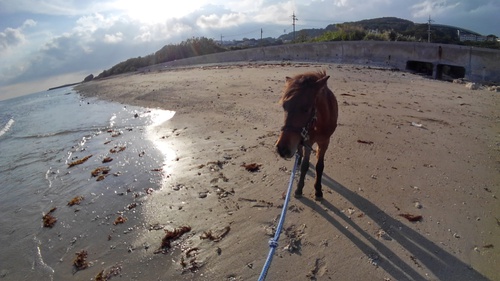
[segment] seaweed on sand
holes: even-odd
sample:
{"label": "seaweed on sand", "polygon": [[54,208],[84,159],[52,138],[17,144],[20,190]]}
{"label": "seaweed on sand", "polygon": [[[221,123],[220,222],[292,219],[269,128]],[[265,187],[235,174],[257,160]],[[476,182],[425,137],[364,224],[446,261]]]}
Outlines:
{"label": "seaweed on sand", "polygon": [[122,216],[118,216],[115,220],[113,224],[115,225],[122,224],[127,221],[127,218],[126,218]]}
{"label": "seaweed on sand", "polygon": [[45,227],[52,228],[57,221],[57,219],[53,216],[50,214],[52,213],[58,208],[54,207],[49,212],[44,215],[42,219],[43,219],[43,226]]}
{"label": "seaweed on sand", "polygon": [[404,214],[399,214],[399,216],[406,218],[408,221],[413,222],[420,221],[424,218],[420,215],[414,215],[407,213],[402,213]]}
{"label": "seaweed on sand", "polygon": [[107,175],[109,173],[110,169],[109,167],[99,167],[95,169],[91,172],[91,174],[93,177],[97,177],[102,174],[103,175]]}
{"label": "seaweed on sand", "polygon": [[79,165],[85,162],[91,157],[94,155],[89,155],[85,157],[74,161],[69,163],[68,166],[68,168],[70,168],[74,166]]}
{"label": "seaweed on sand", "polygon": [[114,265],[106,271],[104,269],[99,272],[96,276],[94,280],[97,281],[106,281],[112,279],[110,278],[116,276],[120,275],[122,267],[119,265]]}
{"label": "seaweed on sand", "polygon": [[77,196],[75,197],[67,203],[68,206],[79,205],[80,203],[84,198],[83,196]]}
{"label": "seaweed on sand", "polygon": [[80,250],[82,251],[75,253],[76,256],[74,260],[73,261],[73,265],[76,270],[77,271],[85,269],[89,267],[89,263],[87,261],[88,252],[84,250]]}
{"label": "seaweed on sand", "polygon": [[221,240],[228,234],[230,230],[230,226],[226,226],[222,231],[218,231],[221,233],[219,234],[214,235],[211,230],[205,231],[201,236],[200,234],[200,239],[208,239],[215,242],[219,242]]}
{"label": "seaweed on sand", "polygon": [[162,242],[160,248],[153,253],[159,253],[166,253],[171,247],[171,242],[179,238],[185,233],[191,231],[191,227],[189,226],[182,226],[182,227],[174,229],[173,231],[165,230],[166,235],[162,238]]}
{"label": "seaweed on sand", "polygon": [[241,166],[245,168],[247,171],[251,172],[255,172],[259,171],[261,166],[263,165],[255,163],[251,163],[249,164],[242,164]]}

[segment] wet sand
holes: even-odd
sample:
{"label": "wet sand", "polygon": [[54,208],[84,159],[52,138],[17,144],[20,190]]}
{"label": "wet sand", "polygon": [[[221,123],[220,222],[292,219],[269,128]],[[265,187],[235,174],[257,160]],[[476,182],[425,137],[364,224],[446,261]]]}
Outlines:
{"label": "wet sand", "polygon": [[[120,76],[84,84],[75,88],[83,95],[127,104],[176,111],[174,118],[153,129],[153,138],[169,155],[165,169],[168,173],[162,189],[152,194],[137,210],[142,212],[144,223],[131,238],[132,251],[113,252],[117,261],[129,260],[121,269],[122,277],[139,280],[257,280],[269,250],[268,242],[276,227],[293,162],[280,159],[273,148],[283,120],[282,108],[277,104],[286,77],[307,71],[325,69],[330,78],[328,84],[339,100],[339,126],[333,136],[326,158],[323,182],[324,200],[315,202],[313,192],[314,160],[308,173],[303,199],[292,198],[277,250],[266,280],[500,280],[497,266],[500,261],[500,155],[499,94],[482,89],[470,90],[463,85],[427,79],[413,74],[357,66],[326,64],[253,64],[198,67]],[[173,247],[162,253],[153,253],[159,248],[166,231],[188,225],[192,229],[172,243]],[[241,164],[260,163],[260,171],[248,172]],[[410,222],[400,214],[421,215],[422,221]],[[84,270],[93,277],[103,268],[96,266]]]}

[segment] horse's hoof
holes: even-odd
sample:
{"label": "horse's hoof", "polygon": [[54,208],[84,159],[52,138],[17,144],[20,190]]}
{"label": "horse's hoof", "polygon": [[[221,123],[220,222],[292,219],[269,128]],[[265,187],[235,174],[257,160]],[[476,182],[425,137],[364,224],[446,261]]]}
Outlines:
{"label": "horse's hoof", "polygon": [[321,201],[323,198],[323,194],[322,193],[320,194],[315,194],[315,200],[317,201]]}
{"label": "horse's hoof", "polygon": [[302,198],[302,193],[294,193],[294,197],[297,198]]}

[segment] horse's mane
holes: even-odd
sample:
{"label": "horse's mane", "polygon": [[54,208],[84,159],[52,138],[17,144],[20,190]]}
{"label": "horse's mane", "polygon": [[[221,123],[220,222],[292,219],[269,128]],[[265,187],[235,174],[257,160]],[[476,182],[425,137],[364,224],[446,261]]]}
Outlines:
{"label": "horse's mane", "polygon": [[[320,79],[326,76],[325,70],[322,70],[314,72],[308,72],[294,76],[291,79],[291,82],[287,82],[284,89],[283,94],[279,102],[282,103],[292,98],[301,92],[300,90],[307,87],[311,86]],[[287,80],[288,81],[290,80],[288,77]]]}

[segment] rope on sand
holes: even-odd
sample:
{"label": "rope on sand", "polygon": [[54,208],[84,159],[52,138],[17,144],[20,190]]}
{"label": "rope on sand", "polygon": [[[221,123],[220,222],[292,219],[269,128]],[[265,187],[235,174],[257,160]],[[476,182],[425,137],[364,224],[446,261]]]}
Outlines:
{"label": "rope on sand", "polygon": [[258,280],[260,281],[264,281],[273,258],[275,251],[277,247],[280,234],[285,220],[286,212],[288,208],[288,203],[289,201],[297,166],[300,157],[297,152],[295,156],[295,161],[292,172],[290,178],[288,188],[286,195],[284,204],[282,210],[281,215],[274,237],[271,239],[269,241],[270,250],[263,268]]}

